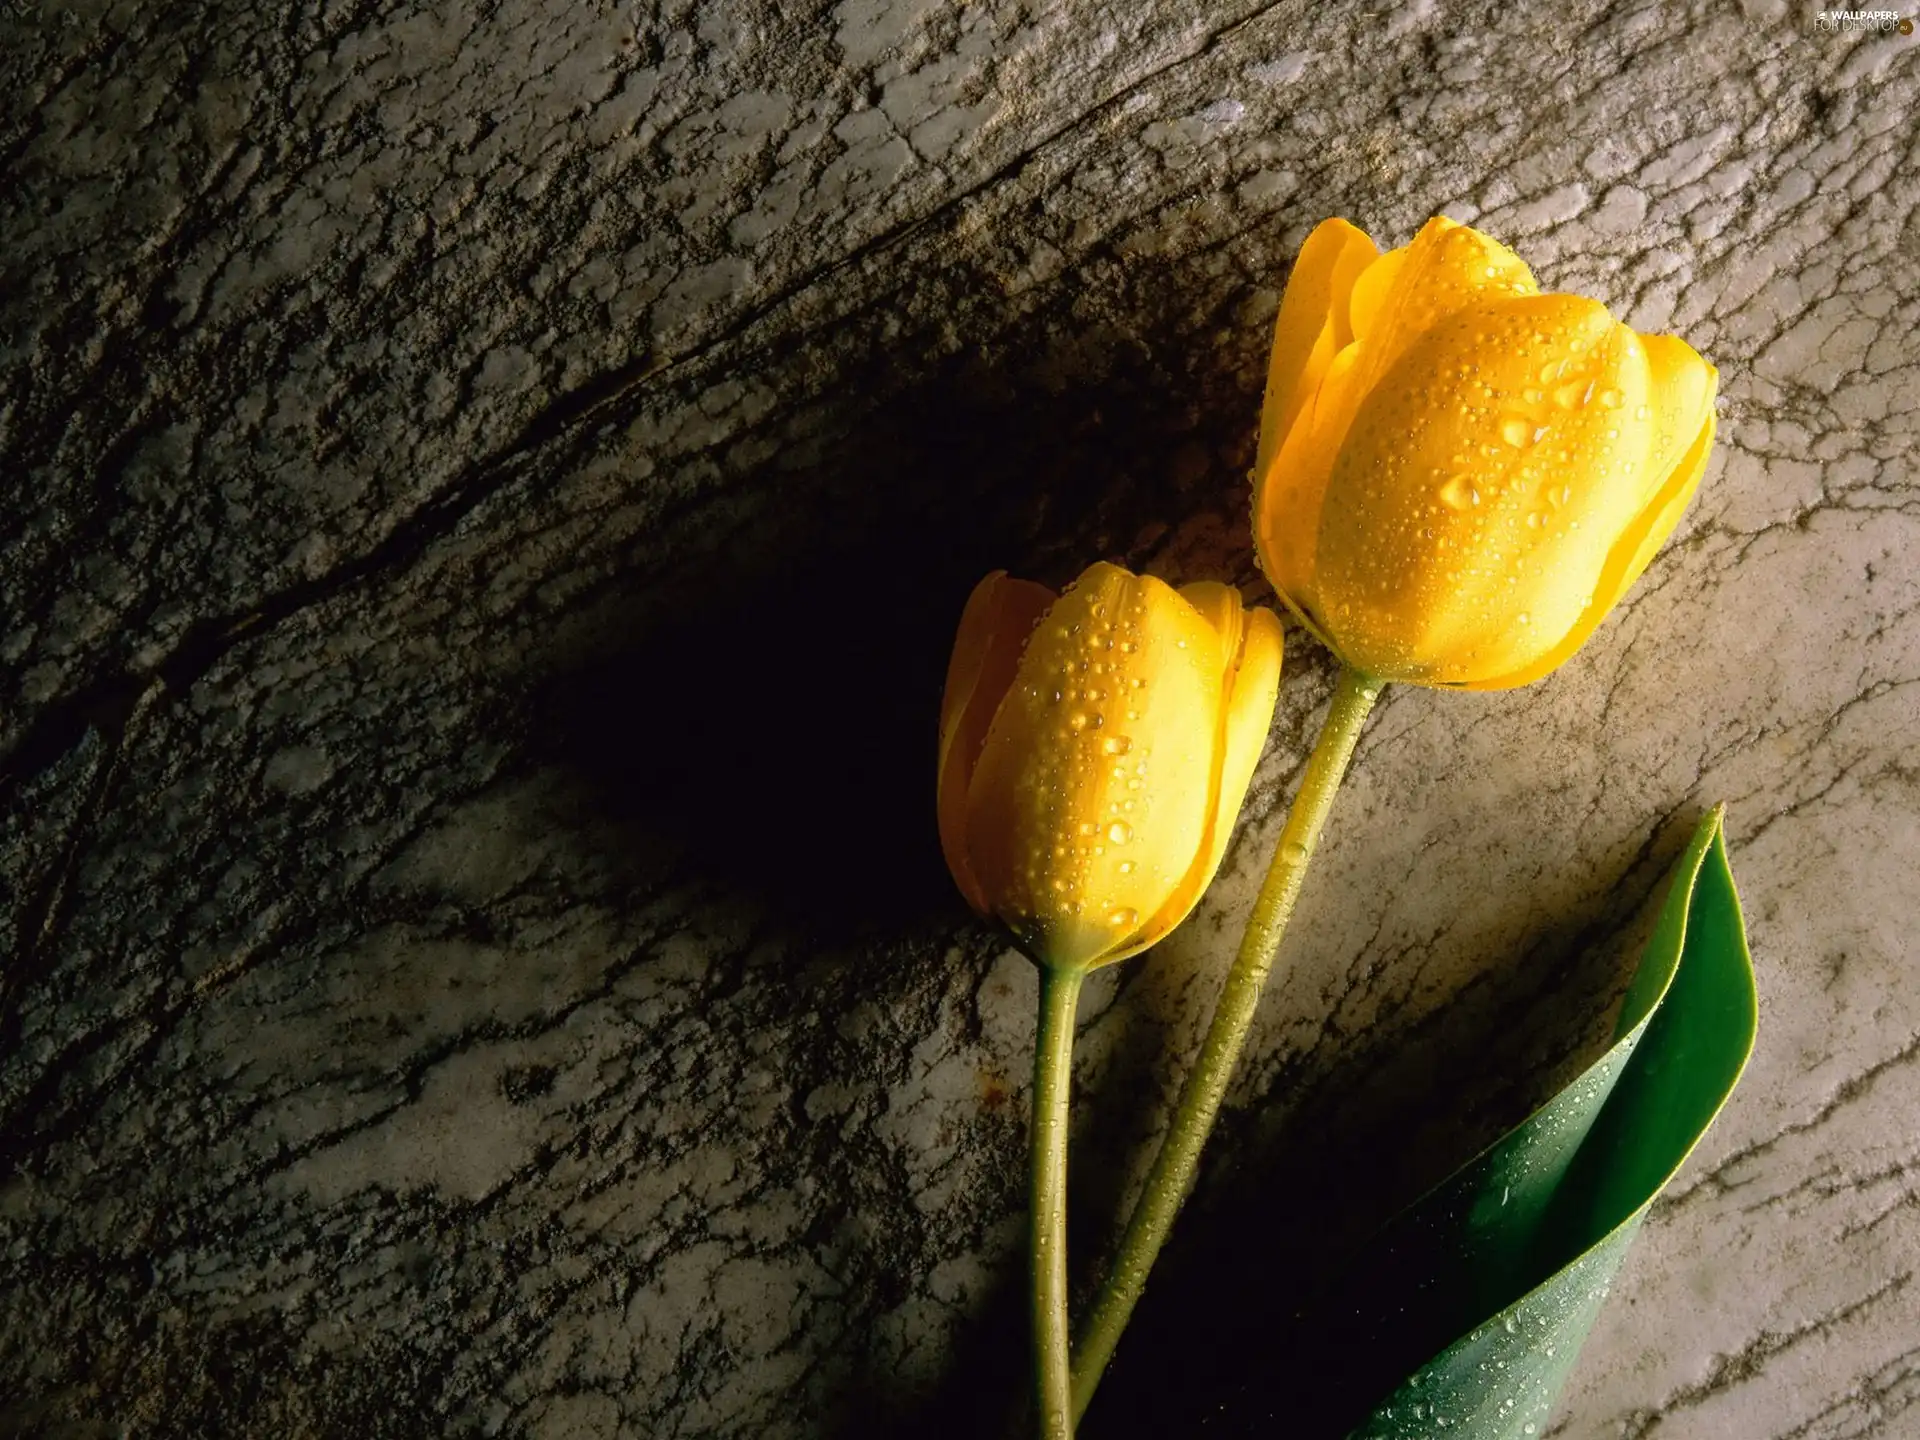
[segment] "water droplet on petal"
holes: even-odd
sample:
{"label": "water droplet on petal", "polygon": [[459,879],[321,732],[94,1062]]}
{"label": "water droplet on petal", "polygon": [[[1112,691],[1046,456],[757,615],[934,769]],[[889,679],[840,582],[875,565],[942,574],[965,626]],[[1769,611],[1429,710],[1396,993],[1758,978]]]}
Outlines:
{"label": "water droplet on petal", "polygon": [[1138,923],[1138,911],[1131,907],[1120,907],[1111,912],[1108,918],[1110,923],[1116,927],[1129,928]]}
{"label": "water droplet on petal", "polygon": [[1588,403],[1593,391],[1593,383],[1589,380],[1574,379],[1557,388],[1554,393],[1554,401],[1560,408],[1570,410],[1582,407]]}
{"label": "water droplet on petal", "polygon": [[1107,834],[1109,839],[1116,844],[1126,843],[1131,838],[1132,832],[1130,825],[1123,821],[1115,821],[1108,827]]}
{"label": "water droplet on petal", "polygon": [[1076,710],[1068,718],[1068,725],[1072,731],[1078,732],[1086,729],[1090,722],[1090,716],[1084,710]]}
{"label": "water droplet on petal", "polygon": [[1525,418],[1518,416],[1509,416],[1502,421],[1500,428],[1501,437],[1511,446],[1520,447],[1528,443],[1531,427]]}
{"label": "water droplet on petal", "polygon": [[1623,403],[1625,398],[1622,392],[1615,388],[1610,387],[1600,391],[1598,397],[1600,404],[1609,409],[1618,409]]}
{"label": "water droplet on petal", "polygon": [[1480,494],[1474,484],[1464,476],[1456,475],[1449,479],[1441,488],[1439,496],[1443,503],[1456,510],[1463,510],[1480,503]]}
{"label": "water droplet on petal", "polygon": [[1287,861],[1294,864],[1299,864],[1307,858],[1307,848],[1298,841],[1289,841],[1284,844],[1282,854]]}

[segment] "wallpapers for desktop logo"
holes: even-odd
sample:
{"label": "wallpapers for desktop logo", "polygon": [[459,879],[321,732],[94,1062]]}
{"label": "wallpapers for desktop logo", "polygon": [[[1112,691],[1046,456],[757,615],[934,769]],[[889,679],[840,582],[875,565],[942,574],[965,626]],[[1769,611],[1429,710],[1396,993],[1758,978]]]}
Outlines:
{"label": "wallpapers for desktop logo", "polygon": [[1828,33],[1888,33],[1897,32],[1903,35],[1912,35],[1914,27],[1914,21],[1893,11],[1873,10],[1821,11],[1817,17],[1818,29]]}

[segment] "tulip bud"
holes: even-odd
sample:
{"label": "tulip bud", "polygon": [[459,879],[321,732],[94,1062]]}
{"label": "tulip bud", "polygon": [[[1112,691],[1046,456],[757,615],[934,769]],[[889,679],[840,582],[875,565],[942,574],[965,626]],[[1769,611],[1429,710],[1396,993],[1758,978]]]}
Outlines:
{"label": "tulip bud", "polygon": [[961,891],[977,912],[999,918],[1033,958],[1048,966],[1082,968],[1122,959],[1154,944],[1190,912],[1217,869],[1272,721],[1282,657],[1282,627],[1273,611],[1243,608],[1235,590],[1212,582],[1174,588],[1102,562],[1091,567],[1058,599],[1043,586],[994,573],[977,585],[964,611],[947,677],[941,718],[938,813],[942,849]]}
{"label": "tulip bud", "polygon": [[1717,371],[1676,337],[1638,335],[1590,299],[1541,292],[1516,255],[1476,230],[1436,217],[1405,247],[1380,255],[1366,234],[1338,219],[1320,224],[1302,247],[1277,318],[1255,475],[1255,532],[1263,569],[1288,606],[1350,667],[1383,680],[1484,689],[1524,685],[1552,671],[1586,641],[1673,530],[1703,476],[1714,434]]}

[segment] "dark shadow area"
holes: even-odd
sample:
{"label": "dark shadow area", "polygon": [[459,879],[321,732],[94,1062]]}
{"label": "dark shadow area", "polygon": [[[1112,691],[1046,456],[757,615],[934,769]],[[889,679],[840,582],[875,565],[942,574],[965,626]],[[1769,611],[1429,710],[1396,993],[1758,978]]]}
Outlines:
{"label": "dark shadow area", "polygon": [[[711,547],[693,574],[633,574],[631,592],[604,598],[591,643],[539,684],[530,718],[536,759],[570,771],[618,827],[679,847],[699,878],[770,907],[779,921],[822,937],[846,938],[952,913],[956,896],[938,850],[933,804],[939,700],[956,625],[972,585],[1000,567],[1060,587],[1097,558],[1142,563],[1129,544],[1159,516],[1178,512],[1167,478],[1182,434],[1155,434],[1156,412],[1139,400],[1157,378],[1145,356],[1133,356],[1135,374],[1119,373],[1102,389],[1063,394],[1019,392],[952,367],[886,406],[810,471],[743,482],[779,491],[777,518],[750,524],[752,536]],[[1209,490],[1213,506],[1245,505],[1237,486]]]}

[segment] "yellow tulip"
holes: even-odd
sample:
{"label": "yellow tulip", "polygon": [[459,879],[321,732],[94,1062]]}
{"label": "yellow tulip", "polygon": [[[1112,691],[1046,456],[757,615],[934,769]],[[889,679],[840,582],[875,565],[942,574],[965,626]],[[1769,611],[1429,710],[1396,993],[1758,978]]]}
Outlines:
{"label": "yellow tulip", "polygon": [[1198,583],[1179,588],[1103,563],[1092,566],[1058,598],[1043,586],[995,572],[977,585],[964,611],[946,682],[940,733],[938,817],[942,848],[959,887],[977,912],[999,918],[1034,959],[1052,967],[1083,968],[1125,958],[1157,942],[1190,912],[1217,869],[1271,723],[1282,659],[1282,626],[1272,610],[1243,609],[1237,591],[1217,583]]}
{"label": "yellow tulip", "polygon": [[1526,684],[1556,668],[1586,641],[1673,530],[1704,473],[1714,434],[1717,371],[1678,338],[1634,333],[1591,299],[1540,292],[1528,268],[1508,249],[1471,228],[1436,217],[1406,246],[1380,255],[1367,235],[1341,219],[1323,222],[1303,245],[1277,317],[1255,474],[1255,532],[1263,569],[1289,607],[1351,668],[1380,679],[1488,690]]}

